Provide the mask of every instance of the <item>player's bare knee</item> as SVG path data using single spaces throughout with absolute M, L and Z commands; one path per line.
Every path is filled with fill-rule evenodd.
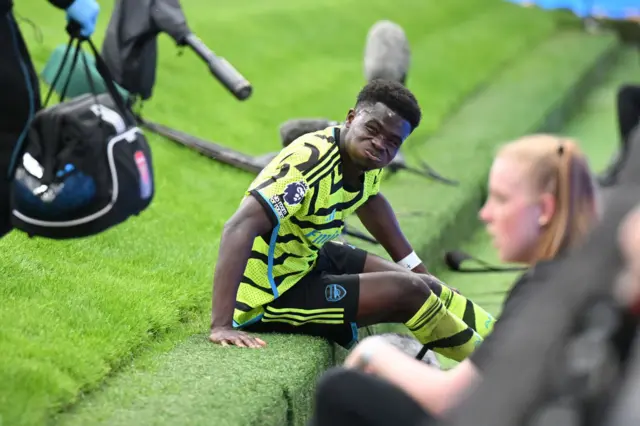
M 398 282 L 398 287 L 401 291 L 399 303 L 402 311 L 415 313 L 415 311 L 419 309 L 432 292 L 429 286 L 426 282 L 420 275 L 413 273 L 408 273 L 398 276 L 399 284 Z
M 429 274 L 419 274 L 417 275 L 421 278 L 425 285 L 427 285 L 431 291 L 435 294 L 439 296 L 442 291 L 442 284 L 438 279 L 433 276 Z

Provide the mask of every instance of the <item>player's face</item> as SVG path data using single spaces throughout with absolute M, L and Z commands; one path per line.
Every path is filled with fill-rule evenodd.
M 485 224 L 502 261 L 529 264 L 533 259 L 541 234 L 540 218 L 542 211 L 539 194 L 536 194 L 526 176 L 526 169 L 521 162 L 508 158 L 498 158 L 493 163 L 490 173 L 488 186 L 489 191 L 487 199 L 479 214 L 480 218 Z
M 357 166 L 363 170 L 371 170 L 385 167 L 392 161 L 404 141 L 411 132 L 411 125 L 400 116 L 383 104 L 377 102 L 374 106 L 362 109 L 357 112 L 349 111 L 345 125 L 348 130 L 346 141 L 346 147 L 348 155 Z

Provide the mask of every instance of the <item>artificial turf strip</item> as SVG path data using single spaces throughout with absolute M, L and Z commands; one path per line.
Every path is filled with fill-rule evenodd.
M 18 232 L 0 241 L 0 320 L 4 324 L 0 333 L 0 414 L 5 424 L 42 424 L 50 414 L 73 403 L 81 392 L 93 390 L 109 375 L 194 314 L 206 319 L 209 315 L 210 286 L 221 227 L 234 210 L 252 177 L 151 136 L 157 175 L 157 197 L 151 209 L 122 226 L 91 239 L 69 242 L 29 240 Z M 245 103 L 236 102 L 208 73 L 206 66 L 189 52 L 179 59 L 170 39 L 161 36 L 158 78 L 153 99 L 146 104 L 142 114 L 151 119 L 256 154 L 278 149 L 277 126 L 289 117 L 323 115 L 343 117 L 363 83 L 361 57 L 367 28 L 381 17 L 401 23 L 410 38 L 414 59 L 408 84 L 418 95 L 426 111 L 424 124 L 416 139 L 432 132 L 463 97 L 489 78 L 501 65 L 555 31 L 551 15 L 525 10 L 498 0 L 452 0 L 447 2 L 379 1 L 246 1 L 212 5 L 203 0 L 182 2 L 191 28 L 219 54 L 229 59 L 255 86 L 254 96 Z M 64 14 L 35 0 L 16 2 L 16 12 L 37 24 L 43 37 L 40 43 L 30 25 L 20 22 L 38 69 L 42 69 L 51 51 L 66 42 Z M 100 46 L 112 4 L 104 1 L 94 40 Z M 192 332 L 204 330 L 199 324 Z
M 450 178 L 459 180 L 460 186 L 449 187 L 406 172 L 390 178 L 381 189 L 390 201 L 398 214 L 401 226 L 407 233 L 414 248 L 426 261 L 433 272 L 441 268 L 443 251 L 462 242 L 478 228 L 477 212 L 483 200 L 487 174 L 495 149 L 502 143 L 528 133 L 548 130 L 549 117 L 565 117 L 556 110 L 558 106 L 564 107 L 563 100 L 572 89 L 584 90 L 583 74 L 597 66 L 602 66 L 602 57 L 609 57 L 611 51 L 617 51 L 617 41 L 611 36 L 594 37 L 578 32 L 566 32 L 549 39 L 533 49 L 527 57 L 505 69 L 481 92 L 469 99 L 456 113 L 452 115 L 436 134 L 424 143 L 407 144 L 405 155 L 410 163 L 416 164 L 418 158 L 424 159 L 433 167 Z M 383 247 L 360 243 L 375 253 L 383 254 Z M 351 218 L 349 223 L 355 228 L 361 228 L 356 219 Z
M 275 336 L 269 339 L 269 350 L 244 350 L 240 348 L 230 348 L 213 352 L 203 335 L 195 335 L 172 351 L 161 355 L 145 370 L 129 372 L 116 378 L 106 392 L 89 399 L 76 413 L 64 414 L 57 420 L 59 425 L 163 425 L 172 424 L 207 425 L 272 425 L 303 424 L 304 418 L 299 417 L 310 411 L 311 389 L 306 385 L 331 365 L 331 349 L 323 340 L 304 337 Z
M 191 330 L 197 333 L 168 353 L 148 358 L 115 377 L 99 392 L 94 393 L 59 418 L 61 424 L 107 424 L 111 425 L 175 423 L 208 424 L 212 422 L 232 425 L 251 424 L 251 418 L 265 425 L 280 424 L 284 407 L 288 407 L 289 418 L 285 424 L 303 424 L 311 403 L 310 399 L 318 373 L 331 364 L 335 355 L 329 345 L 316 339 L 274 335 L 262 336 L 270 344 L 265 350 L 257 351 L 207 346 L 202 328 L 206 327 L 206 319 L 200 318 Z M 520 62 L 503 74 L 507 85 L 514 74 L 526 80 L 542 75 L 546 84 L 540 81 L 537 86 L 542 96 L 529 96 L 530 121 L 522 126 L 527 127 L 535 125 L 541 111 L 548 111 L 558 98 L 549 94 L 548 85 L 562 91 L 573 84 L 566 71 L 570 67 L 574 73 L 581 71 L 572 60 L 587 48 L 602 51 L 609 44 L 585 37 L 562 36 L 550 41 L 543 47 L 532 52 L 523 62 L 530 67 L 531 75 L 523 74 Z M 508 103 L 512 93 L 497 82 L 480 95 L 496 102 L 501 95 L 504 103 Z M 466 121 L 466 125 L 482 127 L 486 104 L 476 99 L 477 111 L 467 111 L 470 117 L 475 116 L 481 123 Z M 556 58 L 557 54 L 549 45 L 557 45 L 567 57 L 566 61 Z M 585 68 L 592 62 L 587 60 L 577 65 Z M 214 381 L 206 378 L 212 376 L 225 379 Z M 255 386 L 244 386 L 244 380 L 251 382 Z M 407 235 L 414 236 L 413 230 L 409 227 Z M 320 368 L 316 368 L 311 362 L 320 362 Z M 504 117 L 515 119 L 508 111 Z M 234 379 L 227 379 L 231 371 Z M 295 401 L 290 395 L 300 396 Z M 543 66 L 532 66 L 541 62 Z M 268 386 L 260 387 L 268 381 Z

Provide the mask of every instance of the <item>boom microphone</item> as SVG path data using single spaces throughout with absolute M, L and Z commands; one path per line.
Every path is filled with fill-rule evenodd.
M 301 118 L 297 119 L 291 119 L 281 124 L 279 131 L 283 146 L 287 146 L 296 139 L 303 135 L 321 130 L 331 126 L 335 126 L 339 124 L 339 122 L 323 118 Z
M 505 267 L 492 265 L 485 261 L 474 257 L 467 253 L 460 251 L 449 251 L 445 253 L 445 263 L 448 268 L 453 271 L 465 273 L 479 273 L 502 272 L 527 271 L 527 268 L 523 267 Z M 462 265 L 465 260 L 471 260 L 484 266 L 480 268 L 464 268 Z
M 238 100 L 246 100 L 252 93 L 252 86 L 227 60 L 216 55 L 194 34 L 190 33 L 185 38 L 184 43 L 192 48 L 197 55 L 207 63 L 212 73 Z
M 375 79 L 382 79 L 394 81 L 405 85 L 408 71 L 410 64 L 410 49 L 407 37 L 403 29 L 397 24 L 388 20 L 382 20 L 377 22 L 372 26 L 367 35 L 364 56 L 364 74 L 367 81 Z
M 458 251 L 449 251 L 445 253 L 445 263 L 450 270 L 455 271 L 461 271 L 461 265 L 465 260 L 470 259 L 470 255 L 464 252 Z

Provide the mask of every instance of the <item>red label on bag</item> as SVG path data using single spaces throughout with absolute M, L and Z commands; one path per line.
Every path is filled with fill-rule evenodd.
M 147 161 L 145 156 L 142 151 L 135 151 L 134 158 L 139 172 L 140 178 L 140 192 L 141 198 L 146 199 L 150 197 L 152 192 L 152 185 L 150 173 Z

